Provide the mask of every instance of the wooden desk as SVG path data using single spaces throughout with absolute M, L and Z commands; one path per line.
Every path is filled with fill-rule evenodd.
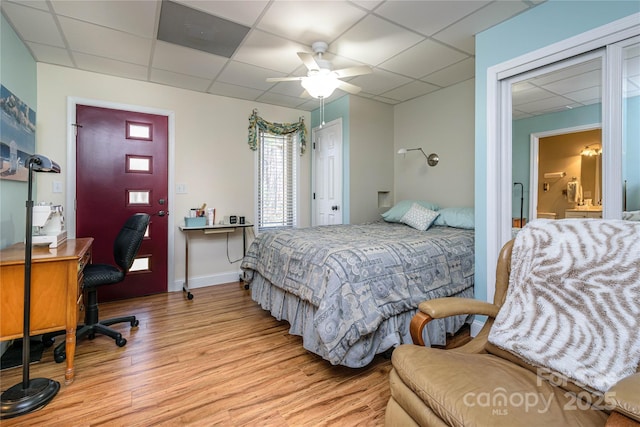
M 54 249 L 44 246 L 33 246 L 31 282 L 30 336 L 66 329 L 66 360 L 65 383 L 70 384 L 74 379 L 74 358 L 76 342 L 76 328 L 79 318 L 79 312 L 83 309 L 82 292 L 83 269 L 91 260 L 91 246 L 94 238 L 70 239 Z M 18 243 L 0 251 L 0 341 L 22 337 L 23 331 L 24 285 L 24 243 Z
M 243 257 L 246 253 L 246 229 L 254 225 L 248 222 L 243 224 L 220 224 L 200 226 L 179 226 L 179 230 L 183 232 L 185 236 L 185 281 L 183 287 L 183 292 L 185 292 L 189 300 L 193 300 L 193 294 L 190 292 L 188 283 L 189 277 L 189 243 L 190 241 L 189 236 L 190 232 L 200 232 L 206 235 L 225 233 L 232 233 L 239 229 L 241 229 L 243 233 Z

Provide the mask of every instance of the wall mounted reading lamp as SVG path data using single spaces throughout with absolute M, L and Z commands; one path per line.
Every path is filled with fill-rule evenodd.
M 439 161 L 439 157 L 436 153 L 432 153 L 427 156 L 425 152 L 424 152 L 422 148 L 414 148 L 408 149 L 404 148 L 400 148 L 397 152 L 397 154 L 400 154 L 405 155 L 407 152 L 412 151 L 419 151 L 425 156 L 427 165 L 432 166 L 432 167 L 437 165 Z

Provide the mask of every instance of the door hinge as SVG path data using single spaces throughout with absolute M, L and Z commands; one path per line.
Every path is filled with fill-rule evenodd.
M 316 198 L 316 195 L 314 191 L 313 196 L 313 200 L 317 199 Z
M 313 150 L 317 149 L 316 148 L 316 144 L 317 143 L 313 142 Z

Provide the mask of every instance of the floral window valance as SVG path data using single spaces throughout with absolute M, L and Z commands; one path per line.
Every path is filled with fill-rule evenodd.
M 267 121 L 257 115 L 257 110 L 254 109 L 249 119 L 248 136 L 248 142 L 250 149 L 254 151 L 257 150 L 257 143 L 258 129 L 276 135 L 283 135 L 298 132 L 300 141 L 300 155 L 304 154 L 306 147 L 306 140 L 307 132 L 303 117 L 300 117 L 299 122 L 295 123 L 275 123 Z

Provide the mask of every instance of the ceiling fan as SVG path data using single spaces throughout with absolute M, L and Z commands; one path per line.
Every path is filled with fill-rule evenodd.
M 331 70 L 331 62 L 322 58 L 328 47 L 328 44 L 319 40 L 311 45 L 314 54 L 303 52 L 296 53 L 308 69 L 307 76 L 274 78 L 267 78 L 266 82 L 300 81 L 305 91 L 301 96 L 309 95 L 314 98 L 324 99 L 330 96 L 336 88 L 340 89 L 351 94 L 357 94 L 362 89 L 355 85 L 340 80 L 340 78 L 349 77 L 368 74 L 372 72 L 371 68 L 367 66 L 358 66 L 335 70 Z

